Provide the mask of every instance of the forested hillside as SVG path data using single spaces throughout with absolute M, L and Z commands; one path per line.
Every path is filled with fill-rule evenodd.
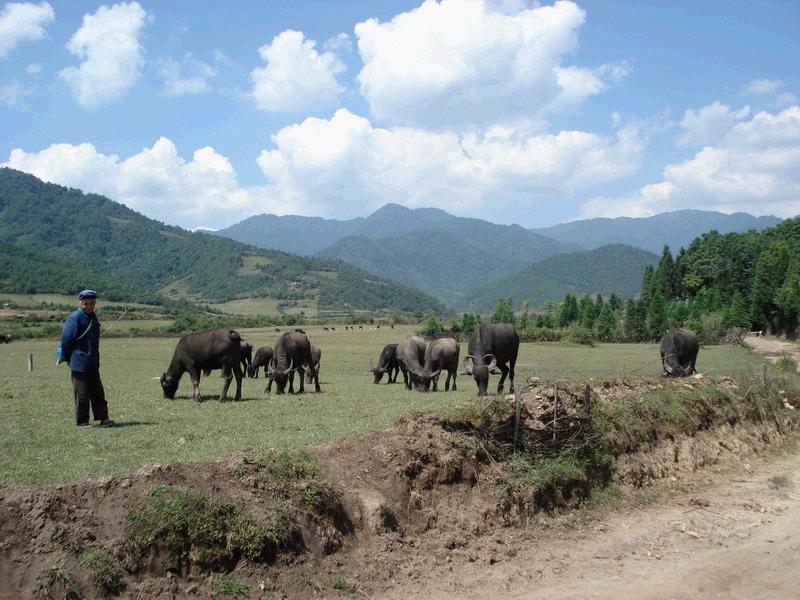
M 713 230 L 723 233 L 742 232 L 752 229 L 760 230 L 777 225 L 781 220 L 771 216 L 757 217 L 743 213 L 724 214 L 712 211 L 690 210 L 680 210 L 642 218 L 621 217 L 615 218 L 598 218 L 558 224 L 547 228 L 534 229 L 533 231 L 565 243 L 574 243 L 591 250 L 612 243 L 632 245 L 659 254 L 665 245 L 677 250 L 688 245 L 695 237 Z
M 546 301 L 559 301 L 567 294 L 599 294 L 608 295 L 615 292 L 628 298 L 639 292 L 641 281 L 641 273 L 646 266 L 656 264 L 659 256 L 627 245 L 613 244 L 594 250 L 568 253 L 550 257 L 535 263 L 513 274 L 500 278 L 494 278 L 468 295 L 472 308 L 479 310 L 488 310 L 494 307 L 499 297 L 511 298 L 514 306 L 520 307 L 525 300 L 529 300 L 532 307 L 538 307 Z
M 537 260 L 573 249 L 517 226 L 503 226 L 475 219 L 458 218 L 448 221 L 437 228 L 417 230 L 389 237 L 371 238 L 364 236 L 348 236 L 319 254 L 324 257 L 341 259 L 367 271 L 412 285 L 452 306 L 462 306 L 466 294 L 488 277 L 511 273 Z
M 320 308 L 384 309 L 408 311 L 421 311 L 442 308 L 435 300 L 420 292 L 384 279 L 369 276 L 350 265 L 337 261 L 304 258 L 280 252 L 260 250 L 231 240 L 163 225 L 104 197 L 42 182 L 33 176 L 3 167 L 0 171 L 0 242 L 25 252 L 19 254 L 7 253 L 4 262 L 10 272 L 3 280 L 6 291 L 24 291 L 27 284 L 9 275 L 20 272 L 21 264 L 35 254 L 58 272 L 35 278 L 43 284 L 37 291 L 74 291 L 85 284 L 83 272 L 101 273 L 105 279 L 107 297 L 173 289 L 199 300 L 216 301 L 248 297 L 270 297 L 289 301 L 317 297 Z

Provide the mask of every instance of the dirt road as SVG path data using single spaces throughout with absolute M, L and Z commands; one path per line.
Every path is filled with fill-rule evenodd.
M 774 363 L 782 356 L 787 355 L 794 359 L 800 366 L 800 346 L 772 336 L 762 336 L 748 335 L 745 342 L 757 353 L 763 356 L 769 361 Z M 799 365 L 798 370 L 800 373 L 800 367 Z

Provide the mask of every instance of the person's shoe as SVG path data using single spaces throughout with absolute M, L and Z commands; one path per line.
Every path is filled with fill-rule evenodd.
M 79 427 L 89 426 L 91 424 L 88 422 L 84 422 L 82 423 L 77 423 L 76 425 Z
M 99 426 L 106 427 L 114 426 L 115 424 L 114 420 L 108 419 L 104 419 L 100 421 Z

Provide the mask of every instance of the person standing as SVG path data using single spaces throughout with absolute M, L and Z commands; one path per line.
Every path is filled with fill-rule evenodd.
M 90 406 L 95 420 L 102 426 L 111 426 L 115 423 L 108 417 L 108 406 L 99 372 L 100 362 L 99 352 L 100 324 L 95 312 L 97 292 L 87 289 L 78 293 L 79 309 L 69 315 L 64 323 L 61 341 L 61 361 L 69 363 L 71 373 L 71 378 L 74 394 L 76 426 L 89 426 L 89 412 Z

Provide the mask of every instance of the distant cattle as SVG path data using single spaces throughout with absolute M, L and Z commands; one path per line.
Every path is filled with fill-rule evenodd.
M 397 362 L 404 377 L 404 383 L 406 388 L 412 390 L 412 384 L 418 384 L 419 376 L 423 369 L 424 360 L 426 345 L 424 338 L 417 336 L 408 336 L 397 346 L 396 353 Z
M 374 376 L 373 384 L 378 384 L 382 379 L 384 374 L 388 372 L 388 379 L 387 383 L 395 383 L 398 374 L 400 370 L 397 359 L 396 352 L 398 344 L 389 344 L 384 347 L 378 360 L 378 366 L 370 370 Z
M 361 325 L 358 326 L 359 330 L 363 330 L 363 326 Z
M 663 368 L 667 376 L 681 377 L 690 375 L 696 371 L 695 366 L 699 348 L 698 338 L 694 331 L 679 328 L 667 332 L 661 340 L 660 351 Z
M 312 384 L 315 380 L 318 381 L 319 375 L 321 356 L 321 350 L 316 344 L 312 343 L 310 345 L 312 362 L 312 366 L 306 371 L 305 380 L 307 384 Z
M 11 335 L 7 333 L 0 333 L 0 343 L 10 343 L 11 339 Z
M 199 386 L 201 371 L 208 373 L 213 369 L 222 369 L 225 383 L 218 401 L 223 402 L 226 398 L 231 381 L 235 376 L 236 382 L 236 391 L 235 400 L 241 400 L 241 386 L 242 374 L 240 365 L 241 353 L 241 339 L 237 331 L 226 328 L 217 328 L 200 332 L 187 334 L 180 338 L 167 371 L 163 373 L 160 380 L 165 398 L 173 399 L 178 388 L 179 382 L 184 372 L 188 372 L 193 384 L 193 400 L 200 402 Z
M 326 332 L 330 330 L 329 329 L 327 326 L 323 326 L 321 330 Z
M 469 342 L 467 355 L 464 360 L 466 374 L 473 376 L 478 388 L 479 395 L 483 396 L 487 395 L 488 382 L 490 373 L 497 373 L 497 367 L 502 374 L 497 389 L 497 393 L 502 393 L 505 379 L 509 376 L 511 393 L 514 393 L 514 369 L 518 354 L 520 340 L 513 325 L 503 324 L 482 324 L 473 333 Z
M 273 350 L 273 357 L 268 367 L 268 376 L 276 383 L 276 393 L 281 394 L 285 392 L 287 381 L 289 385 L 289 393 L 294 393 L 294 374 L 296 370 L 299 374 L 300 380 L 298 393 L 304 393 L 304 379 L 305 369 L 313 367 L 310 343 L 306 334 L 299 331 L 294 331 L 281 334 Z M 315 381 L 316 392 L 320 391 L 318 377 Z
M 263 346 L 257 349 L 254 357 L 247 370 L 247 375 L 251 378 L 257 378 L 258 376 L 259 368 L 263 367 L 266 376 L 268 365 L 273 356 L 273 349 L 269 346 Z

